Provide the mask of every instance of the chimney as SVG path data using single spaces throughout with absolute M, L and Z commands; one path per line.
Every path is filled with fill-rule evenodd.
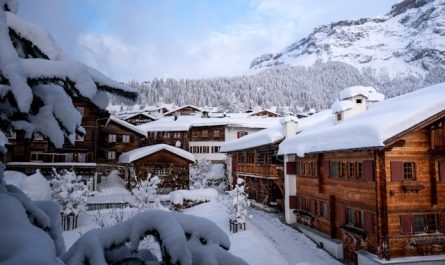
M 209 118 L 209 112 L 207 111 L 203 111 L 202 114 L 202 118 Z
M 283 133 L 286 139 L 287 138 L 291 136 L 295 135 L 300 131 L 298 127 L 298 118 L 294 116 L 287 116 L 282 118 L 281 117 L 280 122 L 282 127 Z

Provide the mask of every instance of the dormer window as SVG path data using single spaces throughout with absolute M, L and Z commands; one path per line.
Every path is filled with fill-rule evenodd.
M 337 113 L 336 115 L 337 121 L 341 121 L 342 119 L 342 113 Z
M 362 99 L 356 99 L 356 103 L 359 104 L 363 103 L 362 102 Z

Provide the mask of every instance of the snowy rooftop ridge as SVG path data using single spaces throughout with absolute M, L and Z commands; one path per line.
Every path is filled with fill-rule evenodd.
M 340 100 L 342 101 L 337 101 L 331 106 L 331 110 L 333 114 L 345 111 L 351 109 L 357 104 L 352 101 L 348 100 Z
M 284 135 L 283 135 L 281 126 L 273 127 L 265 129 L 255 133 L 244 136 L 238 139 L 233 140 L 223 144 L 220 149 L 221 152 L 230 152 L 234 151 L 247 149 L 274 143 L 284 139 Z
M 152 145 L 139 148 L 133 150 L 122 154 L 120 155 L 119 160 L 120 163 L 131 163 L 134 161 L 162 150 L 165 150 L 175 154 L 189 160 L 193 162 L 195 161 L 195 157 L 191 153 L 179 148 L 165 144 L 159 144 L 155 145 Z
M 238 139 L 233 140 L 223 144 L 220 150 L 222 152 L 230 152 L 252 148 L 266 145 L 275 143 L 284 139 L 285 137 L 283 129 L 283 125 L 287 122 L 292 121 L 298 123 L 299 130 L 303 130 L 312 126 L 314 126 L 326 120 L 330 115 L 330 111 L 325 110 L 308 117 L 300 119 L 294 116 L 290 116 L 279 118 L 280 124 L 242 137 Z
M 279 150 L 279 154 L 283 155 L 288 154 L 296 154 L 302 157 L 306 153 L 365 148 L 383 147 L 388 140 L 409 129 L 423 121 L 445 110 L 445 83 L 442 83 L 421 89 L 371 105 L 367 112 L 361 113 L 336 125 L 334 119 L 331 119 L 329 123 L 324 123 L 323 126 L 315 126 L 304 131 L 297 135 L 284 140 L 280 145 Z
M 110 121 L 111 121 L 116 123 L 139 134 L 144 135 L 142 136 L 147 137 L 147 132 L 143 130 L 142 130 L 134 125 L 129 123 L 114 116 L 110 116 L 106 124 L 107 126 Z

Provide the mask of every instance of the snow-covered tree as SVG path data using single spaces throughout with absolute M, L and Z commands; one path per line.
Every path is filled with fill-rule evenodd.
M 208 177 L 208 175 L 210 171 L 212 166 L 212 162 L 204 158 L 200 158 L 196 163 L 191 166 L 190 167 L 190 175 L 189 179 L 190 183 L 189 185 L 190 189 L 202 189 L 207 187 Z
M 73 105 L 72 98 L 92 103 L 101 108 L 105 108 L 108 104 L 108 95 L 112 95 L 128 103 L 137 98 L 137 90 L 126 85 L 118 83 L 110 79 L 95 69 L 73 60 L 63 52 L 44 29 L 17 16 L 18 3 L 14 0 L 0 0 L 0 114 L 0 135 L 7 130 L 24 130 L 27 137 L 31 137 L 34 132 L 38 132 L 48 137 L 51 142 L 57 147 L 61 147 L 65 141 L 74 144 L 76 134 L 83 135 L 85 131 L 81 124 L 81 115 Z M 0 137 L 0 145 L 4 145 L 5 137 Z
M 62 209 L 61 209 L 63 214 L 66 215 L 72 214 L 76 215 L 80 212 L 86 210 L 86 205 L 88 192 L 88 188 L 81 180 L 81 176 L 77 176 L 74 171 L 65 170 L 61 175 L 53 168 L 53 178 L 50 183 L 52 190 L 52 198 L 60 204 Z
M 157 176 L 153 176 L 147 180 L 142 181 L 136 184 L 135 188 L 132 189 L 132 192 L 136 200 L 136 206 L 140 211 L 151 209 L 160 208 L 160 203 L 159 196 L 156 194 L 158 186 L 161 181 Z
M 237 178 L 237 183 L 234 188 L 230 191 L 228 191 L 229 197 L 227 204 L 227 208 L 229 215 L 230 220 L 235 221 L 238 223 L 245 223 L 247 215 L 247 208 L 249 207 L 249 203 L 245 189 L 244 180 L 241 178 Z

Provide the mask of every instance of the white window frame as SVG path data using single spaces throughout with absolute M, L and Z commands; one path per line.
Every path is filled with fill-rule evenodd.
M 112 143 L 116 142 L 117 138 L 117 135 L 115 134 L 108 134 L 108 142 Z
M 112 160 L 116 159 L 116 151 L 107 151 L 107 156 L 108 160 Z
M 131 139 L 130 135 L 122 135 L 122 142 L 125 143 L 130 143 L 130 139 Z

